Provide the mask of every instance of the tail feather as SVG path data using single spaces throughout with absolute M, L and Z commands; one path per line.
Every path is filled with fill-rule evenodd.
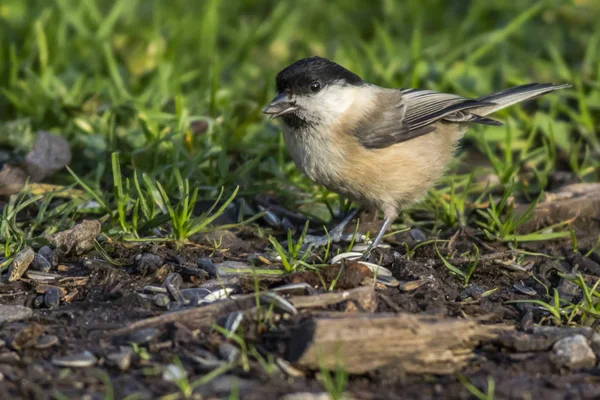
M 511 88 L 485 96 L 476 99 L 477 101 L 489 103 L 495 103 L 495 105 L 489 105 L 479 108 L 472 109 L 471 112 L 481 116 L 487 115 L 517 103 L 527 100 L 561 89 L 571 87 L 571 84 L 564 84 L 558 85 L 550 84 L 532 83 Z

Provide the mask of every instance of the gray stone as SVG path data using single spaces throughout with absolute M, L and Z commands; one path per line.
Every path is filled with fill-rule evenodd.
M 12 322 L 17 321 L 26 320 L 32 317 L 33 313 L 32 309 L 24 306 L 16 305 L 0 305 L 0 324 L 7 322 Z
M 561 339 L 554 344 L 552 350 L 553 350 L 552 359 L 557 366 L 572 369 L 591 368 L 595 366 L 596 362 L 596 356 L 584 336 L 580 334 L 579 334 Z

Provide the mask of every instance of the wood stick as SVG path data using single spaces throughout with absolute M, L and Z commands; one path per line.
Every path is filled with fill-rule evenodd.
M 249 294 L 233 299 L 224 300 L 204 306 L 168 313 L 134 322 L 126 327 L 108 332 L 108 336 L 122 336 L 143 328 L 155 327 L 178 322 L 190 329 L 202 329 L 210 327 L 220 316 L 236 311 L 248 311 L 256 306 L 256 294 Z M 366 310 L 374 311 L 376 304 L 375 291 L 371 285 L 350 290 L 309 296 L 294 296 L 288 299 L 297 309 L 308 309 L 328 306 L 347 301 L 356 301 Z
M 302 322 L 292 334 L 286 358 L 297 366 L 312 369 L 319 369 L 323 367 L 334 369 L 338 366 L 350 373 L 359 374 L 389 365 L 408 373 L 425 373 L 446 374 L 457 372 L 472 356 L 472 350 L 479 342 L 497 337 L 495 332 L 504 328 L 499 326 L 481 325 L 476 322 L 462 319 L 419 315 L 403 313 L 399 314 L 343 313 L 334 318 L 331 314 L 327 317 L 314 317 Z

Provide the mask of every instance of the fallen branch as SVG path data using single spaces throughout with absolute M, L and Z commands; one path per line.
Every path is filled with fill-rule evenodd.
M 235 311 L 249 311 L 256 307 L 256 294 L 249 294 L 233 299 L 229 299 L 205 306 L 168 313 L 138 321 L 123 328 L 108 332 L 108 336 L 122 336 L 144 328 L 163 326 L 171 323 L 178 322 L 190 329 L 204 329 L 210 327 L 219 317 Z M 294 296 L 288 299 L 297 309 L 304 309 L 324 307 L 347 301 L 356 301 L 363 309 L 373 311 L 376 304 L 376 299 L 373 287 L 367 286 L 345 291 L 308 296 Z
M 332 316 L 311 318 L 301 323 L 293 333 L 288 349 L 287 359 L 298 366 L 313 369 L 342 367 L 346 372 L 359 374 L 389 365 L 408 373 L 425 373 L 446 374 L 453 373 L 463 367 L 472 356 L 472 350 L 481 342 L 497 337 L 496 331 L 512 329 L 508 327 L 493 325 L 483 325 L 469 320 L 409 314 L 357 314 L 339 313 L 338 317 Z

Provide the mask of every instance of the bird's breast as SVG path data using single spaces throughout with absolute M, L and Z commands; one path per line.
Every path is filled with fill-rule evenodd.
M 300 133 L 284 130 L 284 139 L 290 155 L 298 168 L 312 180 L 328 188 L 340 180 L 341 169 L 345 159 L 345 150 L 343 146 L 326 136 L 317 134 L 316 132 L 309 132 L 305 131 Z

